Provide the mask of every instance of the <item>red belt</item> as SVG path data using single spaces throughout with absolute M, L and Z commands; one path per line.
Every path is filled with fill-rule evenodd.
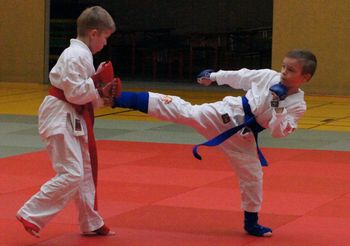
M 88 147 L 93 178 L 94 183 L 95 187 L 95 194 L 94 209 L 97 210 L 97 182 L 98 166 L 97 151 L 93 128 L 94 122 L 94 115 L 93 106 L 91 102 L 84 105 L 79 105 L 68 102 L 64 94 L 63 90 L 57 88 L 53 86 L 51 86 L 49 90 L 49 94 L 57 98 L 70 104 L 76 109 L 77 113 L 81 114 L 86 122 L 88 138 Z

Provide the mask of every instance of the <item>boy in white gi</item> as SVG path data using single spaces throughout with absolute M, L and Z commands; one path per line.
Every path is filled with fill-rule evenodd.
M 108 66 L 101 65 L 96 74 L 93 62 L 93 55 L 98 52 L 106 45 L 108 37 L 115 31 L 115 23 L 107 11 L 97 5 L 83 11 L 77 20 L 77 39 L 70 39 L 70 46 L 63 51 L 56 64 L 52 69 L 49 76 L 52 87 L 39 108 L 39 132 L 49 154 L 56 176 L 44 184 L 37 193 L 28 200 L 18 212 L 16 217 L 23 225 L 26 231 L 35 237 L 39 237 L 39 231 L 59 212 L 66 206 L 68 202 L 74 199 L 79 212 L 79 225 L 83 234 L 104 235 L 112 234 L 97 211 L 95 192 L 97 169 L 97 160 L 96 149 L 93 132 L 93 108 L 103 106 L 105 97 L 111 97 L 115 82 L 111 74 L 109 81 L 101 81 L 105 74 Z M 105 82 L 105 86 L 101 86 L 100 82 Z
M 258 132 L 264 129 L 268 129 L 273 137 L 285 137 L 294 131 L 297 127 L 297 123 L 306 110 L 306 104 L 304 100 L 304 93 L 299 87 L 311 79 L 316 69 L 317 63 L 316 57 L 308 50 L 292 50 L 284 57 L 280 73 L 269 69 L 253 70 L 243 69 L 236 71 L 221 71 L 205 70 L 199 74 L 198 79 L 199 83 L 207 86 L 216 81 L 218 85 L 228 85 L 233 88 L 246 90 L 246 94 L 242 97 L 227 96 L 221 101 L 213 103 L 207 103 L 200 105 L 192 105 L 178 97 L 149 92 L 134 93 L 130 92 L 123 92 L 120 97 L 114 99 L 113 107 L 124 107 L 136 109 L 160 119 L 186 125 L 194 128 L 209 141 L 201 145 L 213 146 L 219 145 L 229 159 L 239 181 L 242 202 L 241 206 L 244 212 L 244 229 L 248 234 L 256 236 L 272 236 L 272 229 L 258 224 L 258 212 L 261 208 L 262 198 L 263 174 L 262 165 L 268 165 L 257 145 L 257 138 Z M 194 149 L 194 155 L 199 159 L 201 158 L 197 151 L 199 144 Z

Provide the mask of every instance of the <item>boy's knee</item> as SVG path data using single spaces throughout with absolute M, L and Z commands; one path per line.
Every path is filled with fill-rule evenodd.
M 84 174 L 81 172 L 75 172 L 73 173 L 74 172 L 67 174 L 66 177 L 67 182 L 71 184 L 73 186 L 79 185 L 83 180 L 84 178 Z

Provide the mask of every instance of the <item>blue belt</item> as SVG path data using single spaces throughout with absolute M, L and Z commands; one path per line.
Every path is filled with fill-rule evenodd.
M 244 119 L 244 123 L 235 127 L 232 128 L 222 133 L 208 141 L 201 144 L 195 145 L 193 149 L 193 154 L 197 159 L 201 160 L 202 158 L 198 153 L 198 147 L 202 146 L 206 146 L 210 147 L 219 145 L 220 144 L 239 131 L 245 127 L 249 127 L 250 129 L 253 133 L 255 139 L 257 151 L 260 162 L 262 166 L 267 166 L 268 164 L 261 151 L 258 145 L 258 133 L 265 129 L 264 128 L 258 124 L 256 120 L 254 115 L 252 114 L 250 106 L 248 102 L 248 99 L 244 96 L 242 97 L 242 101 L 243 109 L 245 114 Z

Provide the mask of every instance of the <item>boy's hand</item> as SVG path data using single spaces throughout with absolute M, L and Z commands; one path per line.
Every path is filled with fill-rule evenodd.
M 209 80 L 211 79 L 203 78 L 198 78 L 197 81 L 198 83 L 205 86 L 209 86 L 213 81 Z
M 197 81 L 198 83 L 203 85 L 208 86 L 213 82 L 210 78 L 210 74 L 215 71 L 211 69 L 207 69 L 205 70 L 204 70 L 197 75 Z

